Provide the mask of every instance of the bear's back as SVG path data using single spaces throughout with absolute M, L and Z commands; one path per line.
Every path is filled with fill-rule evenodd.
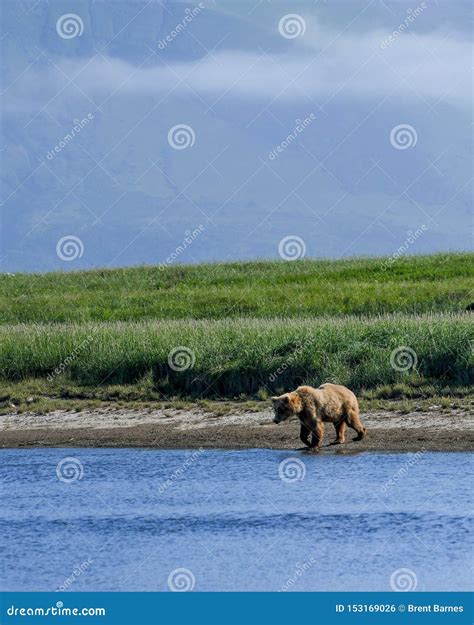
M 316 388 L 307 385 L 298 387 L 295 391 L 303 401 L 308 400 L 312 400 L 319 404 L 324 404 L 336 402 L 352 407 L 353 405 L 357 406 L 357 399 L 355 395 L 351 390 L 344 386 L 331 383 L 324 383 L 316 389 Z
M 344 386 L 330 383 L 323 383 L 319 388 L 323 393 L 329 396 L 337 397 L 339 401 L 350 406 L 357 405 L 357 399 L 355 395 L 351 390 Z

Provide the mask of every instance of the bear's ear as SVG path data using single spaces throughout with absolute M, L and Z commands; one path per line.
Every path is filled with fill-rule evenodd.
M 284 404 L 288 404 L 290 400 L 288 394 L 283 394 L 285 395 L 271 397 L 271 402 L 272 400 L 273 405 Z
M 291 405 L 292 409 L 296 412 L 298 412 L 301 408 L 301 400 L 296 393 L 292 393 L 288 395 L 288 401 Z

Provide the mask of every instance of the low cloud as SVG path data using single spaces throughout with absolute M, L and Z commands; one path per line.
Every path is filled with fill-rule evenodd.
M 260 51 L 245 52 L 229 49 L 206 56 L 199 60 L 165 63 L 158 48 L 147 66 L 140 67 L 116 58 L 98 56 L 88 59 L 62 61 L 58 63 L 61 71 L 46 69 L 37 71 L 35 76 L 28 75 L 16 85 L 11 95 L 18 100 L 35 90 L 34 84 L 40 85 L 43 93 L 49 89 L 53 92 L 65 83 L 63 72 L 98 103 L 112 96 L 140 97 L 146 95 L 161 97 L 192 90 L 213 101 L 225 97 L 267 100 L 273 98 L 292 100 L 309 96 L 323 103 L 337 95 L 361 98 L 370 98 L 386 95 L 394 91 L 394 96 L 433 101 L 440 100 L 462 108 L 470 106 L 469 60 L 471 52 L 469 40 L 446 38 L 446 34 L 434 32 L 426 34 L 405 31 L 388 46 L 383 45 L 392 32 L 377 29 L 359 34 L 324 30 L 316 23 L 308 23 L 304 38 L 284 46 L 285 52 L 268 54 Z
M 437 34 L 423 35 L 405 33 L 383 50 L 382 44 L 391 33 L 376 31 L 364 35 L 338 35 L 334 33 L 316 36 L 285 54 L 246 53 L 229 50 L 214 54 L 198 61 L 173 63 L 168 65 L 159 62 L 152 67 L 140 68 L 116 59 L 95 58 L 78 77 L 77 82 L 86 90 L 112 92 L 118 89 L 125 94 L 153 94 L 164 96 L 172 90 L 179 92 L 190 88 L 201 94 L 218 98 L 224 94 L 244 98 L 269 98 L 277 95 L 281 98 L 293 99 L 307 96 L 328 98 L 340 92 L 349 96 L 370 97 L 390 93 L 394 88 L 408 96 L 436 99 L 444 98 L 452 104 L 468 105 L 470 100 L 470 85 L 467 74 L 470 45 L 468 41 L 454 41 Z M 80 68 L 73 63 L 63 67 L 68 75 L 75 75 Z

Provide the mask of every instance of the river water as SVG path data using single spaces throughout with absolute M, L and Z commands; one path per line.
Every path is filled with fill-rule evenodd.
M 226 451 L 220 450 L 172 451 L 136 449 L 38 449 L 1 451 L 1 479 L 0 544 L 3 560 L 0 583 L 3 590 L 146 591 L 301 590 L 469 590 L 472 577 L 473 502 L 472 497 L 473 473 L 472 456 L 466 453 L 432 453 L 404 454 L 364 453 L 308 454 L 297 452 L 262 450 Z

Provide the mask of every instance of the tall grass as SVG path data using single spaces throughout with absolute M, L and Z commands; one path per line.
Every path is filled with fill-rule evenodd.
M 472 343 L 474 336 L 470 315 L 430 314 L 426 315 L 387 315 L 371 318 L 234 319 L 231 323 L 225 320 L 125 322 L 0 326 L 0 377 L 9 380 L 52 376 L 60 366 L 63 379 L 91 385 L 132 383 L 152 372 L 156 388 L 165 395 L 233 397 L 260 391 L 272 393 L 304 383 L 316 386 L 325 381 L 335 381 L 357 390 L 401 382 L 409 384 L 434 383 L 438 385 L 467 385 L 472 383 L 474 375 Z M 415 365 L 404 372 L 391 365 L 391 357 L 395 348 L 408 347 L 417 355 Z M 169 363 L 170 352 L 180 345 L 190 350 L 193 366 L 177 372 Z
M 135 321 L 147 319 L 205 319 L 236 318 L 248 316 L 261 318 L 359 314 L 368 315 L 401 312 L 412 314 L 431 312 L 461 312 L 473 301 L 474 283 L 474 254 L 463 253 L 400 258 L 392 264 L 387 264 L 387 259 L 315 260 L 229 263 L 186 266 L 146 267 L 32 275 L 0 275 L 0 323 L 115 321 Z

